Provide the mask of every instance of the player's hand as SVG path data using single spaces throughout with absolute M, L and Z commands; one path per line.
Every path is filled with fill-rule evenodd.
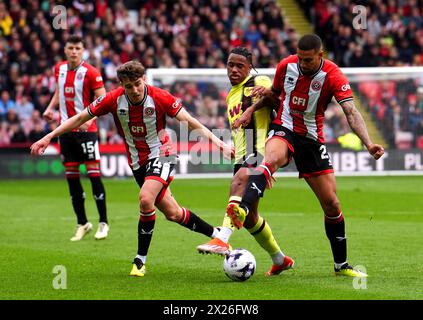
M 271 92 L 271 90 L 265 87 L 261 86 L 254 86 L 251 92 L 253 97 L 257 97 L 268 96 Z
M 237 129 L 241 127 L 244 128 L 251 122 L 251 120 L 254 110 L 250 107 L 245 110 L 239 118 L 235 120 L 234 124 L 232 126 L 233 129 Z
M 222 152 L 223 154 L 226 159 L 230 160 L 234 158 L 235 156 L 235 151 L 234 147 L 226 143 L 223 143 L 222 148 L 221 146 Z
M 32 156 L 33 155 L 42 155 L 49 144 L 51 140 L 48 136 L 48 134 L 41 139 L 32 144 L 30 148 Z
M 368 146 L 368 151 L 373 157 L 373 158 L 377 160 L 378 159 L 384 154 L 384 148 L 380 145 L 376 144 L 372 144 Z
M 43 118 L 47 121 L 49 122 L 53 121 L 54 117 L 54 115 L 53 110 L 47 108 L 44 112 L 43 114 Z

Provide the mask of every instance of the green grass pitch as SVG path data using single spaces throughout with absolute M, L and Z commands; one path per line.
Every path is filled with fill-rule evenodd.
M 242 247 L 251 251 L 257 259 L 257 271 L 251 279 L 243 283 L 231 282 L 222 272 L 222 257 L 199 255 L 194 248 L 208 239 L 167 220 L 159 212 L 147 263 L 147 275 L 141 279 L 128 276 L 137 245 L 138 191 L 134 180 L 104 180 L 107 194 L 110 229 L 109 239 L 94 241 L 94 231 L 80 242 L 73 243 L 69 241 L 76 226 L 65 180 L 19 181 L 0 181 L 0 274 L 1 278 L 0 299 L 40 299 L 59 300 L 73 299 L 210 300 L 254 299 L 265 300 L 304 299 L 308 300 L 323 299 L 423 299 L 423 177 L 337 177 L 338 193 L 346 220 L 349 260 L 351 264 L 364 266 L 369 274 L 366 282 L 355 282 L 350 278 L 334 277 L 330 247 L 324 231 L 322 213 L 318 202 L 304 181 L 293 178 L 279 178 L 275 188 L 267 192 L 259 210 L 270 225 L 283 251 L 296 260 L 295 269 L 267 279 L 264 275 L 272 261 L 245 230 L 236 231 L 231 239 L 233 247 Z M 176 180 L 171 185 L 173 193 L 180 204 L 189 208 L 214 225 L 220 225 L 228 195 L 229 179 L 201 180 Z M 87 215 L 96 228 L 98 218 L 88 179 L 83 179 L 86 195 Z M 53 272 L 54 267 L 60 265 L 66 267 L 66 289 L 54 289 L 57 274 Z

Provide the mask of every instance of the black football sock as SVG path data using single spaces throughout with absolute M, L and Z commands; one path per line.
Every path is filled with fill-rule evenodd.
M 345 231 L 345 224 L 343 216 L 341 212 L 338 217 L 331 217 L 325 216 L 325 228 L 326 234 L 330 242 L 331 247 L 333 255 L 334 261 L 337 264 L 342 264 L 347 262 L 347 243 Z
M 254 172 L 249 178 L 240 206 L 244 208 L 248 211 L 250 210 L 252 204 L 256 202 L 260 197 L 262 197 L 266 187 L 266 177 L 264 173 L 260 173 L 254 169 Z
M 138 225 L 138 249 L 137 254 L 141 256 L 146 256 L 150 245 L 153 234 L 156 216 L 155 214 L 155 210 L 148 212 L 142 212 L 140 215 L 140 219 Z
M 191 211 L 185 208 L 182 208 L 183 214 L 182 213 L 182 218 L 179 224 L 191 230 L 196 232 L 201 233 L 209 237 L 212 237 L 214 229 L 215 228 L 203 220 L 201 218 Z
M 106 196 L 105 189 L 100 176 L 96 176 L 94 177 L 90 177 L 92 188 L 93 195 L 95 200 L 99 215 L 99 222 L 103 222 L 108 223 L 107 216 L 106 200 Z
M 71 198 L 72 205 L 75 213 L 77 217 L 77 223 L 82 225 L 86 224 L 88 220 L 87 220 L 84 203 L 85 201 L 85 194 L 79 178 L 67 178 L 68 185 Z

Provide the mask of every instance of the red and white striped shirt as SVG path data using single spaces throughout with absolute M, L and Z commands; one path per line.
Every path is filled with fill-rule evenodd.
M 87 111 L 93 116 L 100 116 L 108 113 L 112 113 L 117 128 L 119 133 L 124 139 L 127 154 L 128 162 L 132 169 L 136 170 L 147 163 L 151 159 L 161 156 L 168 156 L 177 153 L 166 130 L 166 116 L 175 117 L 182 108 L 181 101 L 166 91 L 156 87 L 146 85 L 144 97 L 140 104 L 132 105 L 127 97 L 123 88 L 121 87 L 111 91 L 104 96 L 100 97 L 89 106 Z
M 353 99 L 352 91 L 347 79 L 338 66 L 329 60 L 323 59 L 317 72 L 313 75 L 309 76 L 302 74 L 299 65 L 297 55 L 292 55 L 282 60 L 278 65 L 273 84 L 274 89 L 281 92 L 281 102 L 279 107 L 277 116 L 272 122 L 281 125 L 302 136 L 324 143 L 323 130 L 324 113 L 333 96 L 340 103 Z
M 65 121 L 69 118 L 83 111 L 94 99 L 94 90 L 104 87 L 103 80 L 99 71 L 94 67 L 86 62 L 82 61 L 80 65 L 74 69 L 69 69 L 68 62 L 64 61 L 56 64 L 54 68 L 55 76 L 59 92 L 60 123 Z M 97 132 L 97 127 L 95 120 L 88 129 L 89 132 Z

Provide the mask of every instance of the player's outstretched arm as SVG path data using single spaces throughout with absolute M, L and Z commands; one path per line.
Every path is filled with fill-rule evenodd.
M 181 122 L 187 122 L 190 129 L 193 130 L 198 130 L 199 133 L 218 147 L 222 152 L 226 159 L 230 159 L 234 156 L 234 152 L 233 148 L 218 138 L 208 129 L 196 119 L 191 116 L 185 109 L 181 109 L 176 116 L 176 119 Z
M 106 91 L 104 87 L 102 87 L 94 90 L 94 101 L 101 96 L 105 96 L 106 95 Z M 87 131 L 91 125 L 96 119 L 98 117 L 95 117 L 91 119 L 78 128 L 80 132 L 81 131 Z
M 39 140 L 32 144 L 30 148 L 31 150 L 31 154 L 36 155 L 42 155 L 52 139 L 63 134 L 81 126 L 83 124 L 93 118 L 88 112 L 86 108 L 85 110 L 78 114 L 70 118 L 64 122 L 54 130 Z
M 252 91 L 252 95 L 256 97 L 262 97 L 250 107 L 246 109 L 238 119 L 236 119 L 232 127 L 233 129 L 237 129 L 241 127 L 246 127 L 251 121 L 252 116 L 254 112 L 266 106 L 272 105 L 270 106 L 278 105 L 279 103 L 278 93 L 275 92 L 273 88 L 266 88 L 262 86 L 255 86 Z
M 370 138 L 363 118 L 352 100 L 341 103 L 342 108 L 347 118 L 350 127 L 356 135 L 360 138 L 362 142 L 366 147 L 368 151 L 376 160 L 380 158 L 384 153 L 384 148 L 380 145 L 373 143 Z

